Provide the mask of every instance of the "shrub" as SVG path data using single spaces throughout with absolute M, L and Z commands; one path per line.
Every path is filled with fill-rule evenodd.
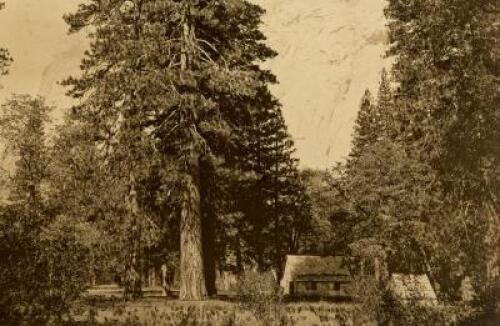
M 421 326 L 433 325 L 438 326 L 455 326 L 462 325 L 464 320 L 470 315 L 471 311 L 469 307 L 458 305 L 452 306 L 440 305 L 436 306 L 424 305 L 417 303 L 408 303 L 404 304 L 393 299 L 386 307 L 386 313 L 388 318 L 393 321 L 394 325 Z
M 471 315 L 471 308 L 460 305 L 451 306 L 441 305 L 434 306 L 425 304 L 417 301 L 404 303 L 393 297 L 390 291 L 381 285 L 373 279 L 367 278 L 356 281 L 351 289 L 351 293 L 356 303 L 356 312 L 353 317 L 354 325 L 383 325 L 392 323 L 394 325 L 417 326 L 425 326 L 432 325 L 441 326 L 462 325 L 463 321 Z
M 475 309 L 474 313 L 470 314 L 462 323 L 463 326 L 471 326 L 476 325 L 493 326 L 500 325 L 500 279 L 497 278 L 496 280 L 492 280 L 486 283 L 478 292 L 479 292 L 475 302 L 473 302 Z
M 380 288 L 379 283 L 374 278 L 370 278 L 361 278 L 352 283 L 350 289 L 350 293 L 355 303 L 357 303 L 356 308 L 356 312 L 354 315 L 354 320 L 356 325 L 360 325 L 383 324 L 387 319 L 386 312 L 384 309 L 384 304 L 386 293 Z
M 253 271 L 248 271 L 241 276 L 237 285 L 236 291 L 242 302 L 242 306 L 252 312 L 259 321 L 266 325 L 286 324 L 286 315 L 283 303 L 283 292 L 281 288 L 277 283 L 272 273 L 260 273 Z
M 91 230 L 85 225 L 76 222 L 64 217 L 60 217 L 45 227 L 41 227 L 38 223 L 27 223 L 23 211 L 10 208 L 2 211 L 0 226 L 0 247 L 2 259 L 0 263 L 0 286 L 2 293 L 0 300 L 0 324 L 21 324 L 25 321 L 36 324 L 45 324 L 52 320 L 61 321 L 64 315 L 68 315 L 74 301 L 78 298 L 88 279 L 88 267 L 90 251 L 88 242 L 92 234 Z

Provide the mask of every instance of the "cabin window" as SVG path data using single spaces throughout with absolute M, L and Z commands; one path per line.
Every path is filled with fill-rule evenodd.
M 341 283 L 339 282 L 335 282 L 334 285 L 334 290 L 336 291 L 340 291 L 341 289 Z
M 305 284 L 307 292 L 308 291 L 315 291 L 317 290 L 317 286 L 316 282 L 306 282 Z

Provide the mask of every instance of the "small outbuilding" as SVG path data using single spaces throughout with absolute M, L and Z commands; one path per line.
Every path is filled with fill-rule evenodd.
M 286 295 L 306 297 L 308 296 L 313 297 L 349 298 L 349 289 L 352 279 L 345 260 L 344 256 L 330 256 L 326 257 L 316 256 L 306 256 L 288 255 L 286 258 L 286 263 L 283 276 L 280 284 Z
M 392 274 L 389 283 L 389 289 L 395 299 L 405 304 L 407 303 L 416 304 L 427 306 L 436 306 L 438 302 L 436 294 L 427 275 L 423 274 L 419 275 L 409 274 Z

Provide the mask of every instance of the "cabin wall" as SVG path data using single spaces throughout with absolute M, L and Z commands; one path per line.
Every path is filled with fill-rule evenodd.
M 349 283 L 345 282 L 326 281 L 293 281 L 290 288 L 294 290 L 290 292 L 292 295 L 301 296 L 322 296 L 329 297 L 348 296 L 349 290 Z

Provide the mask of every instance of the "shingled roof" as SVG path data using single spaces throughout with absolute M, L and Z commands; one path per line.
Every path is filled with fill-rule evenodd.
M 305 256 L 287 255 L 285 268 L 282 280 L 281 281 L 281 285 L 284 289 L 285 294 L 289 294 L 290 288 L 290 282 L 302 278 L 306 277 L 311 280 L 311 276 L 317 276 L 319 281 L 321 277 L 330 277 L 334 276 L 345 277 L 349 277 L 350 273 L 345 262 L 345 258 L 342 256 L 329 256 L 325 257 L 317 256 Z
M 405 303 L 408 302 L 414 302 L 427 305 L 437 305 L 437 297 L 427 275 L 423 274 L 422 275 L 404 274 L 392 274 L 389 285 L 391 291 L 395 298 Z

